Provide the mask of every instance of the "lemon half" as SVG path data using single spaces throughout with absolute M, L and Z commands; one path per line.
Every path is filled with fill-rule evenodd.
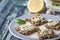
M 29 0 L 27 4 L 28 10 L 31 12 L 36 13 L 41 12 L 44 8 L 44 1 L 42 0 Z

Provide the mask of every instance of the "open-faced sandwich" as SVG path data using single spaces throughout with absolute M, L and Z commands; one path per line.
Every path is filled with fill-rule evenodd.
M 43 17 L 39 15 L 36 15 L 30 18 L 26 18 L 26 22 L 27 21 L 31 23 L 36 26 L 39 26 L 43 24 L 47 23 L 47 20 Z
M 25 35 L 29 35 L 33 33 L 38 31 L 40 29 L 35 26 L 29 23 L 25 23 L 27 24 L 19 25 L 20 26 L 16 27 L 16 31 L 17 31 L 22 34 Z
M 59 30 L 60 28 L 60 21 L 53 20 L 55 21 L 51 21 L 46 24 L 45 27 L 49 29 Z
M 52 5 L 55 6 L 60 6 L 60 0 L 50 0 L 52 1 Z
M 57 36 L 52 29 L 45 29 L 38 32 L 38 34 L 39 40 L 48 39 L 52 38 L 56 38 Z

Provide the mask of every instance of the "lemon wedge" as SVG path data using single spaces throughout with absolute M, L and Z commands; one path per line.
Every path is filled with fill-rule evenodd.
M 28 10 L 31 12 L 36 13 L 41 12 L 44 8 L 44 1 L 42 0 L 29 0 L 27 4 Z

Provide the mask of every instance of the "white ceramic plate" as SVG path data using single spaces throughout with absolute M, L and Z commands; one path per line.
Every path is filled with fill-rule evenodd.
M 15 22 L 15 18 L 10 24 L 9 26 L 9 30 L 12 35 L 20 39 L 27 40 L 38 40 L 37 34 L 35 33 L 29 36 L 27 36 L 23 35 L 19 33 L 14 29 L 19 25 Z M 45 17 L 47 19 L 57 20 L 60 21 L 60 18 L 57 17 L 52 15 L 45 14 L 41 14 L 41 16 Z M 24 19 L 35 15 L 31 14 L 27 14 L 25 15 L 24 15 L 20 17 L 17 18 Z M 60 35 L 60 31 L 55 31 L 57 35 L 58 33 L 59 37 L 58 38 L 60 37 L 59 33 Z M 54 39 L 46 39 L 49 40 L 55 40 L 57 38 L 52 38 Z M 42 27 L 44 27 L 43 24 Z
M 60 6 L 56 7 L 58 6 L 53 6 L 51 2 L 51 0 L 44 0 L 46 4 L 47 9 L 48 8 L 52 8 L 54 11 L 59 12 L 60 12 Z

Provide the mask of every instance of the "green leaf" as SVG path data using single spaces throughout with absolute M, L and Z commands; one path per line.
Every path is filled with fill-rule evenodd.
M 55 6 L 60 6 L 60 3 L 54 2 L 52 2 L 52 5 Z
M 16 23 L 21 24 L 25 24 L 26 22 L 24 20 L 20 19 L 16 19 Z

